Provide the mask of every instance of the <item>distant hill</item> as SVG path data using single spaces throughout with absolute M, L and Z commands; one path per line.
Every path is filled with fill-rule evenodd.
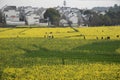
M 99 12 L 103 11 L 101 12 L 105 11 L 108 11 L 110 7 L 95 7 L 91 9 L 94 11 L 101 11 Z

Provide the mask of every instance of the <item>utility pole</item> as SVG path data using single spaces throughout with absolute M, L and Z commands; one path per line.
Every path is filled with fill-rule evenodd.
M 65 8 L 66 6 L 66 0 L 64 0 L 63 4 L 64 6 Z

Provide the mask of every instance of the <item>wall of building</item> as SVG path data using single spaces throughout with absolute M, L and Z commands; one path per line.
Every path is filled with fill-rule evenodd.
M 35 14 L 30 14 L 32 15 L 26 16 L 27 23 L 28 25 L 32 25 L 39 24 L 39 16 Z
M 19 15 L 20 13 L 16 10 L 6 10 L 8 11 L 3 11 L 3 15 L 5 19 L 6 24 L 9 25 L 25 25 L 25 21 L 20 21 L 20 16 Z
M 6 21 L 6 24 L 11 25 L 25 25 L 25 22 L 24 21 L 20 22 L 18 22 Z
M 5 11 L 4 14 L 6 21 L 10 21 L 17 22 L 19 21 L 19 12 L 14 10 L 8 10 L 10 11 Z
M 40 23 L 37 25 L 42 26 L 49 26 L 48 23 Z
M 69 20 L 74 24 L 78 24 L 78 17 L 76 16 L 72 16 L 74 17 L 70 17 Z

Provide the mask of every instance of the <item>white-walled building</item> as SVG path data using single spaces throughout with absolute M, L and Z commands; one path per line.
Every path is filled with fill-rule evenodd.
M 4 13 L 4 18 L 5 16 L 6 21 L 10 21 L 17 22 L 19 21 L 19 12 L 14 10 L 10 10 L 2 12 Z
M 83 18 L 82 15 L 79 9 L 78 8 L 64 7 L 59 7 L 59 6 L 54 9 L 58 10 L 62 18 L 63 19 L 65 19 L 68 23 L 69 25 L 76 27 L 74 26 L 79 26 L 84 25 L 84 19 L 83 21 L 84 16 Z M 60 25 L 61 23 L 61 21 L 64 21 L 62 20 L 60 20 Z M 64 18 L 63 17 L 64 15 Z M 72 24 L 70 24 L 70 23 L 71 23 Z
M 38 9 L 37 13 L 40 17 L 40 19 L 44 19 L 44 13 L 45 13 L 47 9 L 46 8 L 42 8 L 42 7 Z
M 71 26 L 78 26 L 78 18 L 77 13 L 73 12 L 72 12 L 68 14 L 68 20 L 72 22 Z
M 68 21 L 64 19 L 61 19 L 59 23 L 59 26 L 69 26 Z
M 34 12 L 34 8 L 31 7 L 31 6 L 28 6 L 24 7 L 24 13 L 26 14 L 31 11 L 32 12 Z
M 25 22 L 24 21 L 20 21 L 20 19 L 19 15 L 20 15 L 19 11 L 16 10 L 16 6 L 7 6 L 2 9 L 2 13 L 4 20 L 7 25 L 25 25 Z
M 43 11 L 40 13 L 36 11 L 37 12 L 32 11 L 28 11 L 30 12 L 27 12 L 25 16 L 27 24 L 30 25 L 35 25 L 44 26 L 48 26 L 48 22 L 44 22 L 44 11 Z
M 24 6 L 24 10 L 26 22 L 28 25 L 35 25 L 44 26 L 48 26 L 48 22 L 42 22 L 40 21 L 44 19 L 44 14 L 46 10 L 45 8 L 37 8 L 29 6 L 25 7 Z
M 30 13 L 26 15 L 26 21 L 28 25 L 35 25 L 39 24 L 39 22 L 40 16 L 37 15 L 33 13 Z

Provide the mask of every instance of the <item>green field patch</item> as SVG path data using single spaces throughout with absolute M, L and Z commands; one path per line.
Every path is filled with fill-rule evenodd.
M 34 38 L 15 38 L 11 39 L 1 39 L 1 41 L 3 41 L 0 47 L 1 51 L 0 55 L 1 54 L 2 55 L 1 58 L 2 65 L 6 66 L 17 67 L 31 66 L 39 64 L 42 65 L 47 65 L 64 64 L 73 64 L 90 63 L 102 62 L 111 63 L 120 63 L 120 56 L 116 51 L 116 49 L 118 49 L 120 45 L 119 44 L 120 42 L 117 40 L 102 41 L 92 40 L 91 41 L 87 40 L 83 41 L 85 40 L 73 39 L 52 39 Z M 2 46 L 3 45 L 5 46 Z
M 99 32 L 103 30 L 103 28 L 99 28 L 100 29 L 94 36 L 93 32 L 98 30 L 98 28 L 91 28 L 89 33 L 85 32 L 89 29 L 86 28 L 82 30 L 79 30 L 79 32 L 69 33 L 66 32 L 69 31 L 73 31 L 70 29 L 68 31 L 68 28 L 66 29 L 60 28 L 62 29 L 54 28 L 47 29 L 41 28 L 16 28 L 11 30 L 0 32 L 0 80 L 30 80 L 28 79 L 34 80 L 38 79 L 39 80 L 60 80 L 58 79 L 65 80 L 119 80 L 120 76 L 120 42 L 118 34 L 118 28 L 106 28 L 110 30 L 115 30 L 114 32 L 110 32 L 110 34 L 106 34 L 110 31 L 104 30 L 104 32 L 100 34 L 99 33 Z M 46 32 L 50 32 L 52 31 L 55 38 L 45 38 L 43 37 L 45 33 Z M 83 36 L 84 34 L 86 39 L 80 38 L 82 33 Z M 107 36 L 110 35 L 110 39 L 105 39 L 106 35 Z M 96 39 L 96 35 L 97 35 L 99 34 L 98 39 Z M 103 37 L 103 39 L 100 38 Z M 60 32 L 58 33 L 55 32 Z M 112 40 L 111 38 L 112 35 Z

